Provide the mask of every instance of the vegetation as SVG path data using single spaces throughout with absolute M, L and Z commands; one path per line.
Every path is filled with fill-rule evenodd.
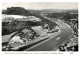
M 21 7 L 10 7 L 12 8 L 7 8 L 7 10 L 3 10 L 2 14 L 7 14 L 14 15 L 18 15 L 29 16 L 33 16 L 37 17 L 41 19 L 41 22 L 25 21 L 26 22 L 20 21 L 18 21 L 14 20 L 13 22 L 9 23 L 2 22 L 2 36 L 5 35 L 9 34 L 15 31 L 20 31 L 25 28 L 28 27 L 37 26 L 41 25 L 42 27 L 46 22 L 48 24 L 50 29 L 53 29 L 54 26 L 57 25 L 57 24 L 48 20 L 39 14 L 35 13 L 31 13 L 27 10 Z M 51 13 L 47 13 L 46 17 L 60 19 L 65 20 L 66 23 L 69 24 L 74 31 L 74 35 L 76 35 L 76 37 L 72 36 L 74 37 L 70 39 L 76 39 L 72 41 L 73 40 L 68 41 L 68 43 L 64 43 L 66 44 L 60 46 L 58 49 L 61 51 L 66 51 L 64 50 L 71 51 L 78 51 L 78 43 L 75 43 L 77 44 L 69 47 L 67 47 L 67 46 L 72 43 L 74 44 L 75 41 L 78 42 L 77 40 L 78 40 L 77 36 L 78 38 L 78 28 L 75 27 L 76 25 L 78 27 L 78 20 L 73 22 L 74 21 L 70 21 L 70 19 L 78 19 L 78 14 L 71 14 L 71 10 L 70 12 L 57 12 Z M 76 49 L 71 49 L 74 48 Z M 75 11 L 74 13 L 76 13 Z M 40 11 L 39 12 L 40 14 Z
M 72 14 L 69 12 L 63 12 L 59 13 L 52 13 L 47 15 L 47 17 L 52 18 L 58 18 L 63 19 L 69 21 L 71 19 L 77 18 L 78 16 L 78 14 Z
M 57 25 L 57 24 L 50 21 L 41 16 L 41 15 L 33 13 L 33 14 L 23 8 L 19 7 L 10 7 L 12 8 L 7 8 L 7 10 L 2 12 L 2 14 L 6 14 L 15 15 L 20 15 L 29 16 L 33 16 L 37 17 L 41 19 L 41 22 L 37 22 L 29 21 L 22 22 L 24 21 L 16 21 L 14 20 L 13 22 L 9 23 L 2 22 L 2 35 L 10 34 L 11 33 L 15 31 L 20 30 L 26 27 L 37 26 L 41 25 L 42 27 L 45 23 L 49 24 L 50 29 L 53 29 L 54 26 Z
M 31 13 L 23 8 L 21 7 L 10 7 L 12 8 L 7 8 L 7 10 L 3 10 L 2 13 L 2 14 L 6 14 L 15 15 L 23 15 L 27 16 L 31 15 Z

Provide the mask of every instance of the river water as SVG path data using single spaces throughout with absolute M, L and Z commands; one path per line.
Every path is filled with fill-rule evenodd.
M 57 47 L 59 46 L 70 37 L 73 33 L 71 27 L 67 24 L 59 20 L 60 21 L 55 22 L 60 26 L 60 30 L 63 31 L 58 35 L 56 37 L 52 38 L 49 40 L 41 44 L 35 45 L 34 47 L 27 49 L 23 50 L 26 51 L 49 51 L 53 50 Z M 61 38 L 59 40 L 55 40 L 58 38 Z

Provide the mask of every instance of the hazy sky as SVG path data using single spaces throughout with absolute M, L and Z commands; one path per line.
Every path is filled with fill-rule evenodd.
M 2 5 L 2 9 L 7 9 L 7 7 L 24 7 L 26 9 L 36 9 L 34 10 L 38 9 L 36 10 L 41 9 L 78 9 L 78 3 L 76 2 L 3 2 Z

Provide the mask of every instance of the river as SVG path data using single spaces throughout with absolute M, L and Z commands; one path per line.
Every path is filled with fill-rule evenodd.
M 65 23 L 60 20 L 56 21 L 55 22 L 60 26 L 60 30 L 63 31 L 58 35 L 54 37 L 52 35 L 50 40 L 49 38 L 49 40 L 44 42 L 41 44 L 34 45 L 34 46 L 28 49 L 23 50 L 26 51 L 49 51 L 56 50 L 54 49 L 61 45 L 64 41 L 68 40 L 69 38 L 73 33 L 73 31 L 69 25 Z M 57 39 L 58 38 L 60 39 Z

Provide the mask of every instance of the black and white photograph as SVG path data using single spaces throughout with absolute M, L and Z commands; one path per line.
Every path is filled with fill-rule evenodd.
M 78 52 L 79 50 L 78 35 L 79 37 L 78 32 L 78 2 L 2 2 L 2 14 L 1 12 L 2 18 L 2 33 L 1 31 L 2 35 L 1 34 L 2 38 L 2 42 L 1 43 L 2 47 L 2 51 L 55 51 L 72 52 Z

